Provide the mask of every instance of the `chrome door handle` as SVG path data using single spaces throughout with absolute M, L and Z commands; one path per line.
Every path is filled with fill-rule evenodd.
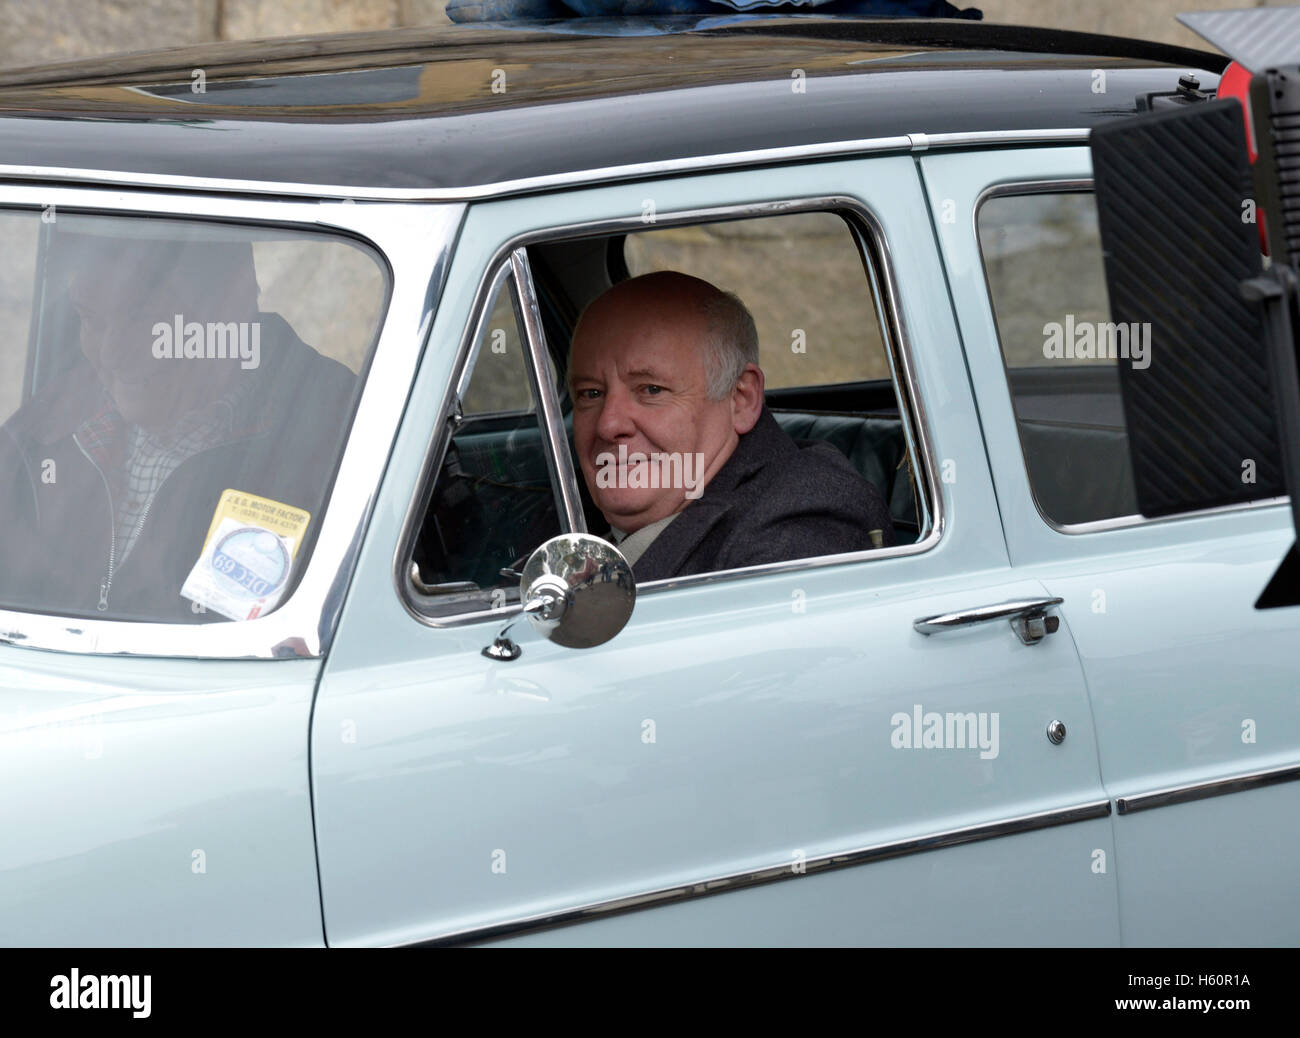
M 1003 619 L 1009 620 L 1013 629 L 1024 644 L 1034 644 L 1059 629 L 1060 617 L 1047 615 L 1046 611 L 1063 603 L 1062 597 L 1011 601 L 943 614 L 920 618 L 914 621 L 914 629 L 925 636 Z

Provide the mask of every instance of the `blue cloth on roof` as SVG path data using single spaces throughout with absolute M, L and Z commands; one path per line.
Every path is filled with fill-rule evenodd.
M 945 0 L 606 0 L 449 0 L 446 11 L 452 22 L 467 23 L 582 18 L 613 18 L 633 16 L 712 15 L 740 12 L 752 15 L 795 13 L 841 14 L 914 18 L 958 18 L 980 20 L 983 14 L 975 8 L 959 9 Z M 602 26 L 602 34 L 645 35 L 682 31 L 682 26 L 630 24 Z M 546 28 L 565 31 L 561 25 Z

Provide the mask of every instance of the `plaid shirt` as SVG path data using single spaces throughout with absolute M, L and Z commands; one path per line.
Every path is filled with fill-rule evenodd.
M 207 408 L 184 415 L 169 431 L 159 435 L 127 422 L 117 411 L 107 392 L 103 409 L 80 426 L 74 438 L 107 479 L 114 514 L 116 557 L 114 569 L 122 564 L 134 546 L 156 496 L 163 484 L 186 460 L 206 450 L 237 438 L 235 430 L 248 399 L 248 380 L 239 380 L 225 395 Z

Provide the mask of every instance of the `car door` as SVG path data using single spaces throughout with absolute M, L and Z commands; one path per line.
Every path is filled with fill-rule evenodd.
M 417 215 L 390 205 L 363 206 L 91 189 L 48 183 L 4 186 L 0 195 L 0 449 L 0 513 L 5 516 L 0 562 L 0 944 L 66 946 L 319 946 L 323 944 L 309 788 L 308 745 L 311 706 L 352 546 L 378 481 L 373 457 L 385 451 L 395 429 L 392 395 L 410 384 L 433 272 L 461 210 L 434 206 Z M 294 543 L 299 578 L 277 607 L 246 621 L 223 618 L 211 602 L 188 600 L 149 560 L 154 538 L 188 538 L 196 562 L 214 505 L 229 489 L 258 494 L 260 487 L 191 479 L 200 450 L 162 480 L 155 497 L 203 511 L 202 523 L 183 530 L 141 515 L 130 554 L 111 523 L 113 500 L 100 498 L 83 424 L 72 438 L 87 451 L 85 499 L 75 497 L 63 434 L 31 436 L 25 419 L 52 414 L 44 396 L 86 373 L 84 351 L 103 334 L 136 360 L 151 352 L 151 338 L 118 331 L 158 305 L 157 280 L 109 263 L 125 242 L 143 256 L 243 257 L 250 290 L 262 283 L 257 337 L 263 367 L 249 354 L 157 359 L 205 393 L 227 364 L 272 387 L 299 429 L 351 439 L 344 456 L 301 461 L 291 480 L 308 473 L 336 483 L 331 502 L 284 501 L 310 510 L 314 544 Z M 352 381 L 342 366 L 289 338 L 290 320 L 322 350 L 363 364 L 373 346 L 372 380 L 354 407 L 322 414 L 312 406 L 325 385 L 316 372 Z M 142 294 L 149 305 L 119 303 L 110 320 L 70 301 L 70 269 Z M 127 396 L 106 378 L 94 404 L 124 423 Z M 244 457 L 279 465 L 287 460 L 283 441 L 259 451 L 255 428 Z M 84 550 L 78 539 L 107 547 L 91 567 L 69 567 L 62 556 Z M 77 532 L 40 555 L 43 533 L 54 523 Z M 364 237 L 388 252 L 399 274 L 391 279 L 379 253 Z M 303 360 L 294 378 L 284 378 L 290 350 Z M 132 583 L 144 607 L 132 607 L 124 589 Z M 174 480 L 200 491 L 177 495 Z M 145 403 L 174 398 L 155 389 Z M 216 279 L 193 278 L 206 291 Z M 227 316 L 212 305 L 209 320 Z
M 921 166 L 959 318 L 1013 563 L 1064 600 L 1062 611 L 1083 661 L 1097 730 L 1104 787 L 1118 808 L 1113 821 L 1123 940 L 1134 945 L 1295 944 L 1300 937 L 1294 880 L 1300 865 L 1300 696 L 1295 679 L 1294 647 L 1300 623 L 1295 609 L 1255 610 L 1253 604 L 1293 539 L 1289 509 L 1280 501 L 1146 521 L 1137 513 L 1113 359 L 1108 374 L 1087 358 L 1085 324 L 1109 320 L 1093 202 L 1089 151 L 1080 146 L 925 156 Z M 1081 356 L 1072 361 L 1051 341 L 1068 327 Z M 1148 342 L 1149 355 L 1132 354 L 1135 365 L 1159 364 L 1159 342 Z M 1049 272 L 1025 290 L 1033 271 Z M 1003 354 L 1024 366 L 1004 368 Z
M 327 940 L 335 945 L 497 940 L 611 944 L 1007 944 L 1114 943 L 1118 938 L 1110 829 L 1082 673 L 1067 627 L 1026 645 L 1006 620 L 974 624 L 977 608 L 1046 597 L 1040 581 L 1010 566 L 980 430 L 915 165 L 899 155 L 603 186 L 472 206 L 317 695 L 312 728 L 313 794 Z M 407 593 L 404 528 L 418 505 L 423 471 L 441 466 L 445 420 L 458 414 L 454 390 L 498 278 L 517 277 L 527 341 L 540 329 L 525 246 L 555 237 L 804 209 L 848 212 L 879 253 L 880 304 L 897 346 L 897 379 L 912 399 L 916 450 L 932 518 L 918 543 L 856 556 L 779 564 L 737 577 L 640 586 L 633 617 L 618 637 L 595 649 L 569 650 L 514 625 L 522 656 L 508 663 L 483 657 L 511 609 L 430 620 Z M 930 717 L 983 724 L 984 748 L 934 730 Z M 917 620 L 952 613 L 965 625 L 932 636 L 917 632 Z M 549 462 L 573 486 L 572 459 L 563 451 Z M 1069 733 L 1059 744 L 1047 736 L 1053 721 Z M 552 395 L 546 372 L 534 384 Z

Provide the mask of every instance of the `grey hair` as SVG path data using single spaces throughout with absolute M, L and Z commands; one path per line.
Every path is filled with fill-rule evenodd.
M 759 364 L 758 336 L 753 316 L 736 294 L 720 291 L 701 307 L 708 327 L 704 356 L 708 398 L 715 401 L 723 400 L 733 391 L 747 364 Z

